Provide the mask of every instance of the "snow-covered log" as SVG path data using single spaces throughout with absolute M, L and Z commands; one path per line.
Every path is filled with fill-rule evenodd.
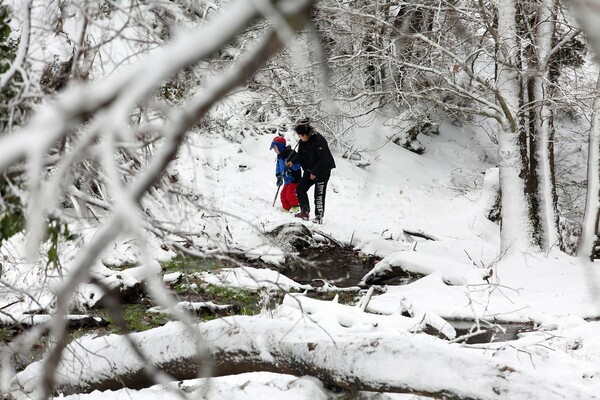
M 214 271 L 195 273 L 191 277 L 199 278 L 207 283 L 222 286 L 241 288 L 254 291 L 263 289 L 270 290 L 282 290 L 287 292 L 295 290 L 313 290 L 312 286 L 298 283 L 276 271 L 251 267 L 244 267 L 240 268 L 224 268 Z
M 88 307 L 94 307 L 102 304 L 102 300 L 106 294 L 117 295 L 123 300 L 136 295 L 143 291 L 147 279 L 150 273 L 157 276 L 161 274 L 161 265 L 155 260 L 153 260 L 144 266 L 134 267 L 119 271 L 115 271 L 98 264 L 94 265 L 90 274 L 90 283 L 81 284 L 78 291 L 79 299 L 80 303 Z
M 327 331 L 305 319 L 293 321 L 268 319 L 257 317 L 228 317 L 200 324 L 196 328 L 212 361 L 214 376 L 242 373 L 249 371 L 268 371 L 302 376 L 311 375 L 328 384 L 347 389 L 386 392 L 411 393 L 449 399 L 515 399 L 542 398 L 546 400 L 559 399 L 598 399 L 598 395 L 568 382 L 549 378 L 540 373 L 527 371 L 516 365 L 457 346 L 412 336 L 387 333 L 339 335 L 332 337 Z M 135 388 L 149 387 L 153 382 L 144 371 L 144 367 L 124 336 L 113 335 L 99 338 L 83 338 L 69 346 L 57 368 L 55 390 L 66 394 L 120 388 L 124 386 Z M 131 334 L 130 338 L 154 366 L 172 375 L 174 380 L 194 378 L 207 359 L 198 359 L 196 336 L 180 323 L 170 323 L 165 326 L 141 333 Z M 42 375 L 43 364 L 39 362 L 31 365 L 17 375 L 12 383 L 11 394 L 19 398 L 35 395 Z
M 492 271 L 488 269 L 476 268 L 471 265 L 451 261 L 447 259 L 426 254 L 410 251 L 400 251 L 387 256 L 375 265 L 373 269 L 362 278 L 359 286 L 370 285 L 380 283 L 392 278 L 410 273 L 422 275 L 427 275 L 435 273 L 441 274 L 441 278 L 447 285 L 458 286 L 472 284 L 483 284 L 491 276 Z

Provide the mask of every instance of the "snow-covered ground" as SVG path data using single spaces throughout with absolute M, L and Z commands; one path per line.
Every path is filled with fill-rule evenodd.
M 555 251 L 546 255 L 524 254 L 520 257 L 505 258 L 499 254 L 499 226 L 484 218 L 489 194 L 482 191 L 484 174 L 494 167 L 485 161 L 493 158 L 493 154 L 486 154 L 476 135 L 445 123 L 441 128 L 439 135 L 419 137 L 428 150 L 419 156 L 391 143 L 385 143 L 386 133 L 379 130 L 365 133 L 362 153 L 372 164 L 364 170 L 338 156 L 328 189 L 324 224 L 319 229 L 367 253 L 394 259 L 394 253 L 407 251 L 434 257 L 423 262 L 429 267 L 415 266 L 415 272 L 435 273 L 411 285 L 389 288 L 388 292 L 373 299 L 370 305 L 376 311 L 387 310 L 399 297 L 407 296 L 427 309 L 445 317 L 462 319 L 485 318 L 506 321 L 533 321 L 541 323 L 550 318 L 573 316 L 592 318 L 599 316 L 600 305 L 595 297 L 599 278 L 592 265 Z M 230 224 L 233 240 L 250 249 L 264 245 L 265 240 L 253 233 L 255 228 L 293 221 L 292 217 L 271 206 L 276 188 L 273 175 L 273 155 L 267 150 L 272 136 L 246 138 L 241 144 L 213 143 L 206 155 L 216 170 L 210 172 L 218 175 L 218 179 L 202 179 L 198 188 L 213 195 L 218 207 L 242 216 L 247 221 Z M 481 270 L 493 269 L 492 285 L 448 286 L 443 281 L 444 260 L 453 265 L 458 264 Z M 437 240 L 410 243 L 404 242 L 403 230 L 422 232 Z M 193 166 L 186 160 L 180 160 L 192 172 Z M 287 133 L 288 142 L 295 143 L 293 135 Z M 247 165 L 243 172 L 239 172 L 238 165 Z
M 592 265 L 554 251 L 546 255 L 528 254 L 506 258 L 498 254 L 499 227 L 484 217 L 490 194 L 482 190 L 485 172 L 493 181 L 493 155 L 474 133 L 443 123 L 439 135 L 419 137 L 428 150 L 421 157 L 385 140 L 389 133 L 382 128 L 363 133 L 355 145 L 370 165 L 363 169 L 336 154 L 336 168 L 329 183 L 324 223 L 318 229 L 366 253 L 384 257 L 375 270 L 399 265 L 427 276 L 407 286 L 387 286 L 387 291 L 370 299 L 366 310 L 396 319 L 378 321 L 375 328 L 353 330 L 355 337 L 367 339 L 374 334 L 410 335 L 418 321 L 393 317 L 408 309 L 418 318 L 454 339 L 453 329 L 444 326 L 443 319 L 500 322 L 533 322 L 542 329 L 513 341 L 463 349 L 465 354 L 486 355 L 507 361 L 519 368 L 536 372 L 549 381 L 568 378 L 586 394 L 598 389 L 596 361 L 600 358 L 600 324 L 590 321 L 600 316 L 597 294 L 600 279 Z M 275 271 L 285 252 L 259 233 L 281 224 L 295 222 L 293 216 L 279 210 L 279 200 L 272 206 L 275 191 L 274 154 L 268 150 L 272 135 L 251 136 L 238 143 L 231 143 L 219 137 L 206 134 L 192 136 L 169 171 L 177 174 L 179 182 L 202 198 L 202 203 L 211 207 L 203 211 L 222 218 L 221 226 L 227 226 L 230 246 L 273 263 L 273 271 L 249 269 L 204 275 L 206 280 L 242 287 L 263 287 L 270 282 L 279 287 L 304 289 Z M 207 398 L 327 398 L 328 392 L 316 380 L 263 374 L 214 379 L 206 390 Z M 334 336 L 342 331 L 342 319 L 362 320 L 353 313 L 317 305 L 310 319 Z M 170 396 L 172 392 L 159 388 L 137 391 L 128 390 L 81 395 L 82 399 L 109 398 L 145 398 Z M 125 238 L 104 255 L 106 264 L 138 260 L 133 243 Z M 156 215 L 181 213 L 179 223 L 192 226 L 206 222 L 200 212 L 162 206 L 149 210 Z M 288 301 L 261 317 L 266 321 L 303 319 Z M 14 270 L 5 270 L 3 278 L 16 287 L 30 285 L 36 275 L 33 265 L 29 276 Z M 4 256 L 13 258 L 24 238 L 17 236 L 3 247 Z M 404 231 L 421 232 L 436 240 L 407 241 Z M 155 258 L 162 261 L 172 255 L 149 242 Z M 34 365 L 21 374 L 21 380 L 37 375 Z M 83 338 L 80 347 L 89 349 L 94 338 Z M 46 281 L 35 286 L 42 292 L 48 289 Z M 296 138 L 288 131 L 286 137 L 293 146 Z M 37 301 L 50 301 L 50 292 Z M 408 398 L 412 396 L 397 394 L 390 398 Z M 153 333 L 146 333 L 146 340 L 154 338 Z M 2 304 L 9 304 L 12 298 L 6 297 Z M 133 272 L 127 279 L 137 279 Z

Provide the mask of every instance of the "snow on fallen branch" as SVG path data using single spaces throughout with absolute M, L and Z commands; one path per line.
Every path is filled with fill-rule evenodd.
M 456 331 L 451 325 L 435 314 L 422 312 L 411 314 L 411 316 L 405 316 L 399 313 L 384 315 L 363 312 L 359 307 L 338 304 L 336 300 L 328 302 L 314 299 L 300 295 L 288 295 L 284 296 L 283 305 L 300 310 L 321 327 L 330 332 L 338 332 L 342 328 L 355 332 L 389 331 L 406 333 L 422 331 L 427 325 L 437 330 L 449 339 L 456 338 Z M 411 308 L 412 312 L 412 306 L 406 306 Z
M 191 274 L 192 277 L 201 279 L 206 283 L 221 286 L 239 288 L 247 290 L 256 291 L 264 290 L 269 291 L 277 291 L 292 292 L 307 291 L 323 293 L 332 292 L 357 292 L 361 290 L 359 286 L 343 287 L 337 287 L 322 279 L 313 279 L 313 284 L 302 284 L 297 282 L 274 270 L 244 266 L 245 267 L 223 268 L 219 270 Z
M 363 286 L 375 284 L 404 274 L 408 272 L 424 275 L 429 275 L 435 273 L 439 274 L 444 283 L 448 285 L 457 286 L 486 283 L 492 273 L 491 269 L 476 268 L 472 265 L 455 262 L 444 258 L 416 252 L 412 251 L 401 251 L 390 254 L 377 263 L 371 271 L 364 276 L 358 286 Z
M 431 341 L 430 337 L 408 336 L 387 332 L 333 335 L 303 318 L 297 321 L 275 320 L 258 317 L 228 317 L 196 325 L 197 333 L 203 338 L 212 362 L 214 376 L 220 376 L 255 371 L 265 371 L 291 374 L 298 376 L 311 375 L 328 384 L 347 389 L 383 392 L 409 393 L 453 399 L 511 399 L 542 398 L 546 400 L 572 398 L 598 399 L 597 395 L 567 382 L 550 379 L 539 373 L 526 371 L 511 363 L 495 359 L 455 345 Z M 56 391 L 66 394 L 130 387 L 141 388 L 151 386 L 152 380 L 144 373 L 144 367 L 123 336 L 111 335 L 98 338 L 82 338 L 69 345 L 56 370 Z M 175 322 L 146 332 L 131 334 L 130 338 L 155 366 L 178 380 L 195 378 L 201 365 L 209 361 L 196 357 L 196 336 L 181 323 Z M 42 363 L 36 362 L 15 376 L 11 386 L 11 395 L 21 398 L 34 395 L 40 384 Z

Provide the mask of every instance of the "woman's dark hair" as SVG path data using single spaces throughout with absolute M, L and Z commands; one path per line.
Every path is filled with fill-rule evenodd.
M 312 127 L 307 123 L 302 124 L 296 125 L 294 129 L 298 135 L 308 135 L 311 133 L 312 129 Z

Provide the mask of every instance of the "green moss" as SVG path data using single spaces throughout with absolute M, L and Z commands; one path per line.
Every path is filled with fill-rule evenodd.
M 259 302 L 260 298 L 260 294 L 256 292 L 238 288 L 231 288 L 210 284 L 206 284 L 198 291 L 204 297 L 221 304 L 237 304 L 240 308 L 240 314 L 245 315 L 252 315 L 257 314 L 260 310 Z
M 125 324 L 128 330 L 131 331 L 139 332 L 158 327 L 163 325 L 172 319 L 169 315 L 165 314 L 149 313 L 146 312 L 149 307 L 143 304 L 123 304 L 121 310 Z M 100 309 L 99 315 L 106 319 L 110 324 L 107 329 L 112 333 L 122 333 L 120 328 L 117 324 L 113 313 L 106 309 Z
M 248 290 L 236 288 L 232 288 L 210 284 L 206 284 L 203 289 L 204 293 L 213 298 L 236 301 L 245 302 L 252 301 L 256 299 L 257 295 L 256 293 Z
M 0 329 L 0 342 L 9 342 L 12 338 L 14 335 L 14 331 L 6 329 Z
M 178 255 L 170 260 L 165 262 L 160 263 L 161 265 L 162 270 L 166 272 L 175 272 L 180 271 L 184 268 L 185 268 L 187 258 Z
M 219 269 L 230 266 L 224 261 L 212 258 L 206 258 L 177 255 L 177 256 L 168 261 L 161 263 L 162 270 L 167 273 L 174 272 L 189 272 L 189 273 L 201 271 L 207 271 Z

